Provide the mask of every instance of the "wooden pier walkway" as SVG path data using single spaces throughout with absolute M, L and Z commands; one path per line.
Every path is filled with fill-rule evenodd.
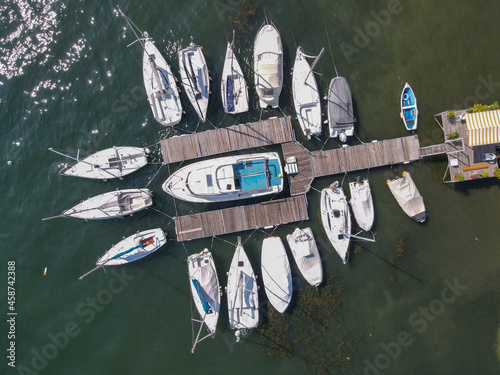
M 236 232 L 306 220 L 308 220 L 307 206 L 305 195 L 269 201 L 251 205 L 241 206 L 219 210 L 177 217 L 174 218 L 177 237 L 177 241 L 184 241 Z
M 240 150 L 290 142 L 295 140 L 290 116 L 279 118 L 272 118 L 265 120 L 252 123 L 248 123 L 191 134 L 176 136 L 166 139 L 160 141 L 161 149 L 163 157 L 163 163 L 166 164 Z
M 295 143 L 291 144 L 283 144 L 282 147 L 285 158 L 292 156 L 296 156 L 298 163 L 298 173 L 294 175 L 288 175 L 291 194 L 292 196 L 306 193 L 314 178 L 341 173 L 351 172 L 359 170 L 414 161 L 420 159 L 420 147 L 417 135 L 410 136 L 375 142 L 324 151 L 309 152 Z

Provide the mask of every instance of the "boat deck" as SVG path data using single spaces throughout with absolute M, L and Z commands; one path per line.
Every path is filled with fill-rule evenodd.
M 236 125 L 225 128 L 221 128 L 197 133 L 171 137 L 160 141 L 162 155 L 164 164 L 173 163 L 240 150 L 248 149 L 294 141 L 295 139 L 290 116 L 279 118 L 273 118 L 261 121 Z
M 299 221 L 308 220 L 307 206 L 305 195 L 304 195 L 254 204 L 176 217 L 174 218 L 177 238 L 178 241 L 184 241 L 224 234 L 289 223 Z

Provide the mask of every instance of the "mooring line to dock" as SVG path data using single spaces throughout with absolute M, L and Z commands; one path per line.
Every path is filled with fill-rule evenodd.
M 226 112 L 223 118 L 219 123 L 216 128 L 217 129 L 218 129 L 227 116 L 227 114 Z
M 219 128 L 217 127 L 207 118 L 206 121 L 212 125 L 212 127 L 216 130 Z M 198 125 L 197 128 L 195 129 L 198 129 Z
M 365 144 L 365 142 L 364 142 L 359 138 L 355 132 L 354 133 L 354 134 L 358 140 L 361 144 Z
M 212 238 L 212 248 L 213 246 L 213 240 L 214 238 L 222 241 L 234 246 L 238 245 L 236 244 L 231 242 L 219 237 L 215 235 L 213 235 Z
M 257 229 L 256 227 L 249 236 L 243 241 L 242 245 L 244 245 L 250 237 L 254 234 Z
M 160 167 L 149 182 L 147 184 L 145 187 L 146 189 L 156 177 L 160 171 L 163 166 L 163 164 L 161 164 Z
M 326 34 L 327 36 L 328 43 L 331 56 L 335 71 L 337 76 L 338 76 L 338 73 L 334 59 L 332 50 L 329 36 L 328 31 L 326 27 L 326 25 L 324 25 Z
M 150 209 L 151 209 L 157 212 L 166 216 L 172 220 L 173 222 L 174 218 L 173 217 L 158 209 L 151 207 L 147 208 Z

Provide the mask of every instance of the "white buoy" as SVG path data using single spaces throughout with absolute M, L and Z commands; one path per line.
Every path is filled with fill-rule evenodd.
M 47 267 L 45 267 L 43 275 L 46 276 L 47 272 Z
M 241 333 L 240 330 L 236 330 L 235 333 L 236 339 L 236 343 L 239 343 L 240 341 L 240 337 Z
M 7 165 L 10 165 L 8 166 L 12 165 L 12 161 L 8 160 L 10 161 L 7 161 Z

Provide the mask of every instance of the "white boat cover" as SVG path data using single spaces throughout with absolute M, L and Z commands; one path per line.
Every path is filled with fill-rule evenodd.
M 297 49 L 292 78 L 292 90 L 295 109 L 298 120 L 304 134 L 309 140 L 312 135 L 321 135 L 321 106 L 319 93 L 314 74 L 312 70 L 300 45 Z
M 152 205 L 152 192 L 148 189 L 126 189 L 109 192 L 92 197 L 76 205 L 70 209 L 64 211 L 60 216 L 78 218 L 88 220 L 94 220 L 107 219 L 126 216 L 146 208 Z
M 114 147 L 99 151 L 84 158 L 72 165 L 64 168 L 60 172 L 61 175 L 72 176 L 95 179 L 105 179 L 120 178 L 136 171 L 147 164 L 146 149 L 137 147 L 115 146 Z
M 420 194 L 409 172 L 403 172 L 403 176 L 387 182 L 391 192 L 404 212 L 411 218 L 418 222 L 424 222 L 426 217 L 426 212 L 423 198 Z
M 167 240 L 164 232 L 159 228 L 139 232 L 124 239 L 115 245 L 96 261 L 96 266 L 104 265 L 108 266 L 115 265 L 120 265 L 132 262 L 142 258 L 157 250 L 165 244 Z
M 287 241 L 290 247 L 296 263 L 301 273 L 308 283 L 313 286 L 318 286 L 321 284 L 323 277 L 322 265 L 318 249 L 311 229 L 309 228 L 302 229 L 296 228 L 292 234 L 287 235 Z
M 348 251 L 351 234 L 351 221 L 349 207 L 347 200 L 344 194 L 343 189 L 332 184 L 331 187 L 323 189 L 321 193 L 321 199 L 320 203 L 321 211 L 321 215 L 323 226 L 331 243 L 341 258 L 344 264 L 347 264 L 348 255 Z
M 283 313 L 289 305 L 292 295 L 292 278 L 289 261 L 283 243 L 279 237 L 268 237 L 263 240 L 261 258 L 262 276 L 266 294 L 271 304 L 278 312 Z
M 161 124 L 165 126 L 173 126 L 180 122 L 182 115 L 182 107 L 176 82 L 169 65 L 154 44 L 154 42 L 145 31 L 143 41 L 143 78 L 148 100 L 150 103 L 151 109 L 156 120 Z
M 254 272 L 240 240 L 238 242 L 228 274 L 227 291 L 228 309 L 229 321 L 231 329 L 235 329 L 246 330 L 258 327 L 259 317 L 258 288 Z
M 371 191 L 368 179 L 362 179 L 364 180 L 349 183 L 351 198 L 350 202 L 355 219 L 362 230 L 368 231 L 372 228 L 374 220 L 374 209 Z
M 210 332 L 214 335 L 216 330 L 216 325 L 218 320 L 220 307 L 220 298 L 219 283 L 212 255 L 206 248 L 203 252 L 189 256 L 187 261 L 188 265 L 191 291 L 194 302 L 201 317 Z

